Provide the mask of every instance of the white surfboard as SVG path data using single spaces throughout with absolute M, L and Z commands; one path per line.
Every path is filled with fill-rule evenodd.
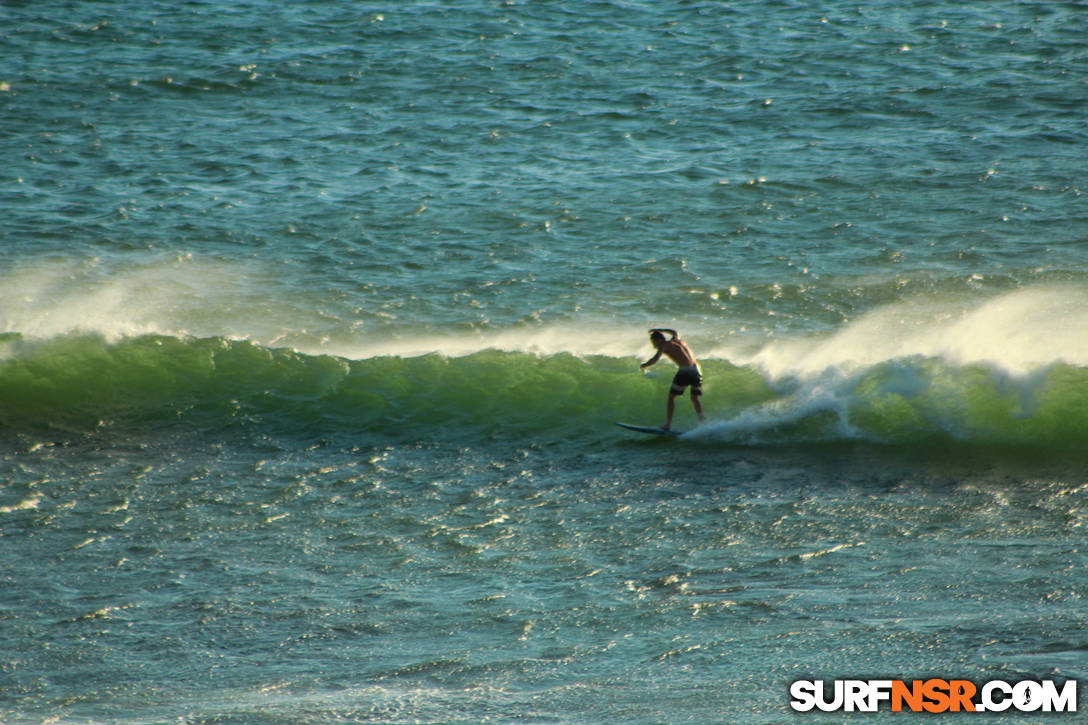
M 685 432 L 674 430 L 665 430 L 659 427 L 645 426 L 641 426 L 617 422 L 616 425 L 622 428 L 642 433 L 649 434 L 672 437 L 676 437 L 681 435 Z

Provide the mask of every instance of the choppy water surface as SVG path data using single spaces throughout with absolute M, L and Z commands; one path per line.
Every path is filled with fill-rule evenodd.
M 0 506 L 0 720 L 82 722 L 783 722 L 790 681 L 823 677 L 1084 679 L 1086 465 L 1088 424 L 1088 214 L 1083 200 L 1088 16 L 1077 3 L 631 3 L 472 2 L 451 3 L 7 4 L 0 42 Z M 677 440 L 646 439 L 613 427 L 614 421 L 661 424 L 671 368 L 640 375 L 648 326 L 677 327 L 703 361 L 708 422 Z M 691 405 L 679 401 L 676 427 L 693 428 Z

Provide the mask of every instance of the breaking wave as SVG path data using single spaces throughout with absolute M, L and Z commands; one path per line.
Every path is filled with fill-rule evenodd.
M 670 376 L 642 376 L 631 357 L 542 354 L 488 349 L 453 357 L 434 353 L 413 357 L 381 356 L 362 359 L 310 354 L 238 340 L 148 335 L 112 341 L 98 336 L 75 334 L 34 341 L 10 332 L 0 339 L 0 426 L 10 431 L 144 431 L 180 426 L 207 429 L 238 427 L 323 434 L 333 431 L 411 439 L 523 438 L 536 441 L 590 440 L 624 435 L 611 425 L 616 421 L 660 424 Z M 686 436 L 689 441 L 760 445 L 853 441 L 910 446 L 938 442 L 1078 451 L 1088 439 L 1088 367 L 1058 361 L 1023 372 L 981 362 L 959 362 L 918 354 L 861 365 L 827 365 L 816 375 L 772 375 L 758 364 L 712 359 L 705 361 L 707 423 Z M 686 401 L 678 401 L 676 427 L 689 427 L 693 415 Z

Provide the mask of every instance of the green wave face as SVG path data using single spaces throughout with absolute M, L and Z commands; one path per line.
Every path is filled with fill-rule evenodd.
M 849 420 L 861 430 L 880 440 L 906 443 L 935 438 L 946 438 L 989 445 L 1025 446 L 1042 448 L 1079 449 L 1088 438 L 1088 369 L 1059 362 L 1026 375 L 1012 376 L 984 365 L 956 367 L 937 359 L 918 358 L 884 363 L 867 371 L 854 385 Z
M 65 336 L 37 342 L 10 335 L 0 341 L 0 425 L 9 430 L 140 431 L 198 426 L 208 429 L 242 426 L 320 435 L 335 431 L 425 440 L 489 436 L 551 441 L 612 435 L 616 420 L 655 425 L 663 421 L 671 370 L 654 377 L 639 375 L 635 359 L 564 354 L 547 356 L 487 350 L 464 356 L 378 357 L 360 360 L 306 354 L 220 338 L 138 337 L 112 343 L 95 336 Z M 768 380 L 754 368 L 713 359 L 705 363 L 707 424 L 692 434 L 695 441 L 766 445 L 857 440 L 911 446 L 933 441 L 1077 450 L 1088 435 L 1088 369 L 1059 363 L 1016 377 L 984 365 L 957 366 L 936 358 L 915 357 L 884 362 L 849 374 L 833 370 L 816 379 Z M 691 428 L 695 416 L 687 399 L 677 400 L 676 428 Z
M 619 419 L 663 421 L 667 378 L 644 378 L 631 360 L 603 357 L 580 358 L 569 354 L 546 356 L 488 350 L 465 356 L 379 357 L 361 360 L 308 355 L 284 349 L 270 349 L 245 341 L 147 336 L 110 343 L 98 337 L 70 336 L 32 343 L 9 335 L 5 359 L 0 364 L 0 423 L 9 428 L 51 428 L 84 431 L 107 427 L 126 428 L 191 424 L 210 425 L 245 424 L 314 430 L 343 429 L 429 437 L 445 430 L 519 434 L 610 425 Z M 720 363 L 711 366 L 717 376 L 731 381 L 731 401 L 748 404 L 771 397 L 756 373 Z

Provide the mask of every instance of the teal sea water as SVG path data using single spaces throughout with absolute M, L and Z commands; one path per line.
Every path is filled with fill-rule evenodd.
M 792 713 L 787 689 L 793 680 L 854 677 L 1088 680 L 1088 50 L 1088 6 L 1078 2 L 523 1 L 249 3 L 6 2 L 0 9 L 0 717 L 2 722 L 469 723 L 843 722 L 859 716 Z M 671 364 L 640 374 L 651 326 L 676 327 L 703 362 L 707 423 L 678 400 L 675 441 L 637 435 L 613 423 L 662 424 Z M 982 721 L 1039 722 L 1039 715 L 1005 713 Z

